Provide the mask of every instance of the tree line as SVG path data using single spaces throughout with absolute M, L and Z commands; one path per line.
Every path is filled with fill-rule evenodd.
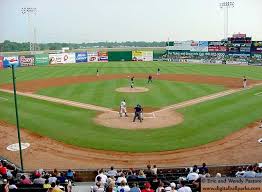
M 166 42 L 162 41 L 161 42 L 153 41 L 155 42 L 135 41 L 128 41 L 124 42 L 105 42 L 85 43 L 41 43 L 37 44 L 37 49 L 40 50 L 60 50 L 64 47 L 69 47 L 69 49 L 75 49 L 96 48 L 109 48 L 130 47 L 165 47 Z M 30 47 L 28 42 L 21 42 L 23 43 L 8 41 L 10 40 L 5 40 L 4 42 L 0 43 L 0 52 L 6 52 L 25 51 L 29 51 Z

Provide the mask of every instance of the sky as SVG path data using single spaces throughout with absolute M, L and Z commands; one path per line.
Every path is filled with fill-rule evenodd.
M 33 38 L 33 28 L 35 28 L 37 42 L 41 43 L 54 42 L 60 42 L 79 43 L 86 42 L 115 41 L 119 42 L 126 41 L 147 41 L 188 40 L 221 40 L 224 36 L 224 11 L 218 6 L 223 0 L 0 0 L 0 42 L 7 40 L 22 42 L 26 42 Z M 234 0 L 236 6 L 229 10 L 229 35 L 240 32 L 252 36 L 253 40 L 262 40 L 262 0 Z M 24 7 L 33 7 L 37 9 L 37 14 L 31 16 L 31 25 L 29 25 L 27 15 L 23 15 L 20 10 Z

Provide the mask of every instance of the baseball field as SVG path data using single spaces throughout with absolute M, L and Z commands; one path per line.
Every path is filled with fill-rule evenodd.
M 164 62 L 111 62 L 105 63 L 54 65 L 55 66 L 19 68 L 16 69 L 16 77 L 18 96 L 18 103 L 22 140 L 32 145 L 23 152 L 27 161 L 26 168 L 42 167 L 47 166 L 52 167 L 99 167 L 114 164 L 118 166 L 138 166 L 151 162 L 166 165 L 187 165 L 192 162 L 199 163 L 205 161 L 211 164 L 247 163 L 258 162 L 262 157 L 261 145 L 256 141 L 262 137 L 261 129 L 257 128 L 258 122 L 262 117 L 262 68 L 254 66 L 242 66 L 206 64 L 180 64 Z M 0 153 L 18 163 L 18 153 L 10 152 L 5 149 L 7 145 L 17 142 L 15 125 L 16 121 L 12 89 L 12 76 L 10 69 L 0 71 L 0 118 L 1 144 Z M 144 121 L 132 123 L 133 109 L 136 104 L 140 104 L 144 109 Z M 124 98 L 127 103 L 129 117 L 120 118 L 118 112 L 120 103 Z M 133 92 L 129 90 L 131 76 L 135 77 L 134 86 L 144 88 L 146 92 Z M 248 79 L 248 88 L 242 89 L 242 79 L 245 75 Z M 153 77 L 153 83 L 147 83 L 147 78 L 150 73 Z M 126 88 L 127 91 L 121 92 L 115 91 L 119 88 Z M 156 76 L 157 68 L 161 68 L 161 74 Z M 100 76 L 95 76 L 98 68 Z M 37 154 L 39 158 L 34 158 Z M 65 162 L 70 160 L 70 164 Z

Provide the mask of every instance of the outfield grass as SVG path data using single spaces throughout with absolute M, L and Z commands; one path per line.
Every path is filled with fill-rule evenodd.
M 148 73 L 155 74 L 158 67 L 161 69 L 161 73 L 193 74 L 211 75 L 215 76 L 238 77 L 243 77 L 244 74 L 250 79 L 262 79 L 262 67 L 256 66 L 239 66 L 215 64 L 178 64 L 170 62 L 110 62 L 108 63 L 103 63 L 81 64 L 68 64 L 52 66 L 34 67 L 17 68 L 16 72 L 18 81 L 26 80 L 39 79 L 59 77 L 71 76 L 86 75 L 92 75 L 96 74 L 96 70 L 99 69 L 101 74 L 105 73 L 108 74 L 131 73 Z M 10 68 L 4 70 L 0 70 L 0 84 L 9 83 L 12 81 Z
M 224 90 L 224 86 L 219 86 L 204 84 L 196 84 L 179 82 L 162 80 L 154 80 L 153 83 L 148 84 L 146 79 L 135 79 L 135 86 L 140 86 L 149 88 L 149 92 L 137 93 L 120 93 L 114 90 L 117 88 L 129 86 L 129 79 L 119 79 L 117 80 L 101 81 L 77 84 L 69 85 L 58 87 L 51 87 L 43 89 L 37 92 L 39 94 L 70 100 L 86 103 L 88 103 L 111 108 L 115 108 L 119 107 L 121 100 L 126 99 L 128 106 L 132 107 L 139 103 L 143 105 L 143 107 L 160 107 L 167 106 L 172 104 L 199 97 L 207 95 Z
M 231 133 L 236 131 L 261 118 L 262 116 L 262 96 L 253 95 L 258 92 L 262 92 L 262 87 L 257 87 L 251 89 L 182 109 L 178 111 L 183 114 L 185 119 L 183 123 L 175 126 L 160 129 L 131 131 L 129 130 L 108 128 L 95 124 L 92 119 L 96 114 L 96 112 L 24 97 L 18 96 L 21 127 L 25 128 L 41 135 L 46 136 L 73 145 L 98 149 L 121 151 L 144 152 L 171 150 L 197 146 L 220 139 Z M 142 63 L 128 62 L 113 62 L 111 63 L 103 63 L 41 67 L 20 68 L 16 70 L 17 74 L 17 81 L 56 77 L 73 76 L 91 74 L 95 74 L 97 68 L 100 68 L 101 73 L 115 74 L 124 73 L 154 73 L 159 66 L 162 73 L 196 74 L 211 75 L 234 77 L 242 77 L 243 74 L 253 79 L 262 79 L 262 67 L 257 67 L 243 66 L 180 64 L 157 62 Z M 179 99 L 183 100 L 185 97 L 189 98 L 199 93 L 204 94 L 222 87 L 199 85 L 195 85 L 183 83 L 159 81 L 165 87 L 176 85 L 174 90 L 167 89 L 165 94 L 170 94 L 175 97 L 167 100 L 176 102 Z M 15 124 L 15 116 L 13 98 L 11 94 L 4 93 L 0 92 L 0 114 L 0 119 L 10 123 Z M 83 91 L 83 95 L 74 94 L 74 90 L 85 89 L 85 85 L 70 85 L 70 89 L 56 88 L 62 90 L 66 95 L 66 89 L 71 91 L 67 94 L 72 96 L 79 101 L 84 101 L 86 96 L 90 100 L 95 99 L 100 99 L 99 92 L 89 97 L 87 92 Z M 0 84 L 11 82 L 11 70 L 4 70 L 0 72 Z M 162 97 L 168 97 L 164 95 L 158 98 L 158 94 L 163 93 L 162 89 L 157 91 L 157 87 L 154 82 L 155 89 L 151 89 L 156 92 L 156 98 L 149 98 L 153 102 L 157 102 L 159 106 L 164 104 L 165 101 L 161 101 Z M 120 98 L 116 97 L 108 97 L 109 102 L 104 105 L 119 105 Z M 105 82 L 101 81 L 90 84 L 85 84 L 90 88 L 101 83 L 101 86 L 110 86 Z M 114 86 L 125 82 L 119 81 L 115 81 Z M 176 91 L 182 94 L 180 98 L 176 95 Z M 52 94 L 59 94 L 52 90 Z M 189 86 L 190 90 L 182 92 L 188 88 Z M 192 89 L 198 90 L 196 94 Z M 9 99 L 6 101 L 1 98 Z
M 252 122 L 261 118 L 262 114 L 262 108 L 257 106 L 262 106 L 262 97 L 253 95 L 262 91 L 262 87 L 259 87 L 244 91 L 228 96 L 214 100 L 192 106 L 179 110 L 184 116 L 185 120 L 182 124 L 172 127 L 159 129 L 130 131 L 128 130 L 107 128 L 93 123 L 92 119 L 96 114 L 95 112 L 72 107 L 47 102 L 19 96 L 19 107 L 21 127 L 26 128 L 34 132 L 66 143 L 84 147 L 99 149 L 122 151 L 143 152 L 171 150 L 196 146 L 220 139 L 231 133 L 240 129 Z M 6 98 L 10 100 L 0 102 L 1 107 L 0 114 L 1 119 L 9 122 L 15 124 L 15 117 L 13 100 L 12 95 L 4 93 L 0 93 L 0 97 Z

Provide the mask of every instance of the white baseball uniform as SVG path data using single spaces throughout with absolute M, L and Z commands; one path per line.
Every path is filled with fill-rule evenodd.
M 126 114 L 127 113 L 126 106 L 126 102 L 125 101 L 121 101 L 120 106 L 120 115 L 121 117 L 124 112 Z

